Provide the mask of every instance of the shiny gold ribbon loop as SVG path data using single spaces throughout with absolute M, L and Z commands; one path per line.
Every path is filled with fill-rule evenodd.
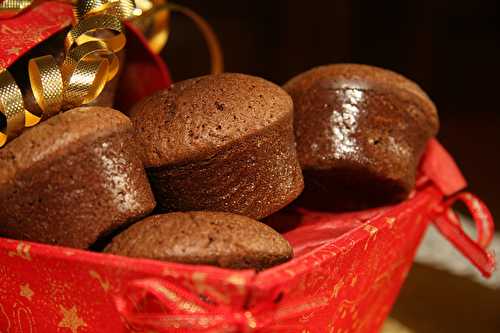
M 118 73 L 120 64 L 119 59 L 116 55 L 115 53 L 109 53 L 102 56 L 108 60 L 109 66 L 107 76 L 107 82 L 111 81 Z
M 3 0 L 0 4 L 0 11 L 8 11 L 6 10 L 15 11 L 21 11 L 26 8 L 30 6 L 33 2 L 33 0 Z
M 106 44 L 100 41 L 92 41 L 81 45 L 71 50 L 67 56 L 63 64 L 63 74 L 67 83 L 65 95 L 65 107 L 72 107 L 90 102 L 99 95 L 113 72 L 116 74 L 117 68 L 112 70 L 111 66 L 117 66 L 117 59 L 112 52 L 106 48 Z M 107 59 L 112 59 L 116 58 L 116 61 L 111 60 L 111 62 Z
M 14 79 L 8 71 L 0 69 L 0 146 L 3 146 L 10 136 L 17 136 L 23 129 L 25 125 L 25 111 L 23 97 L 21 92 Z
M 65 107 L 70 108 L 88 103 L 96 98 L 102 91 L 107 81 L 107 72 L 109 67 L 109 63 L 107 59 L 102 59 L 98 60 L 86 60 L 80 61 L 71 74 L 65 93 Z
M 150 47 L 154 52 L 159 53 L 163 48 L 168 38 L 169 34 L 167 26 L 170 12 L 178 12 L 188 17 L 195 24 L 202 34 L 208 47 L 211 60 L 211 73 L 215 74 L 223 72 L 224 63 L 222 50 L 218 39 L 210 24 L 197 13 L 186 7 L 170 3 L 166 3 L 166 0 L 136 0 L 137 6 L 142 10 L 143 14 L 133 21 L 145 34 L 148 39 Z
M 120 20 L 115 16 L 103 14 L 104 15 L 97 15 L 86 18 L 78 23 L 68 34 L 65 40 L 65 46 L 66 50 L 70 50 L 75 44 L 80 45 L 92 41 L 99 41 L 104 42 L 109 49 L 114 52 L 118 52 L 125 46 L 126 38 L 123 32 L 123 26 Z M 109 33 L 111 37 L 103 36 L 95 36 L 100 32 Z
M 28 68 L 31 87 L 36 101 L 43 112 L 43 114 L 33 114 L 27 111 L 26 118 L 26 125 L 29 127 L 36 125 L 43 117 L 48 118 L 54 115 L 60 111 L 63 101 L 63 81 L 61 71 L 54 57 L 49 55 L 30 60 Z
M 140 15 L 140 11 L 138 11 L 133 0 L 107 0 L 112 4 L 105 12 L 110 15 L 114 15 L 123 21 L 128 20 L 139 15 Z
M 148 40 L 150 48 L 156 53 L 160 53 L 167 41 L 169 36 L 169 31 L 168 26 L 170 18 L 170 10 L 166 6 L 166 0 L 135 0 L 136 5 L 142 14 L 136 16 L 133 20 L 134 24 L 142 31 Z
M 117 17 L 121 20 L 127 20 L 140 14 L 137 10 L 134 0 L 89 0 L 87 1 L 79 1 L 74 8 L 74 14 L 78 21 L 79 21 L 86 17 L 98 14 L 105 14 L 112 15 Z
M 68 73 L 72 72 L 77 65 L 79 61 L 86 60 L 98 60 L 104 58 L 108 60 L 109 64 L 108 72 L 107 77 L 107 82 L 114 78 L 118 71 L 119 67 L 119 60 L 117 56 L 113 52 L 109 50 L 104 42 L 100 41 L 92 41 L 81 45 L 71 50 L 67 56 L 63 64 L 63 72 L 65 73 L 64 77 L 69 78 L 69 74 Z
M 4 0 L 2 1 L 0 0 L 0 19 L 5 19 L 13 17 L 33 5 L 34 1 L 32 0 Z
M 101 14 L 105 12 L 111 5 L 110 1 L 104 0 L 90 0 L 86 1 L 79 1 L 73 8 L 73 12 L 78 23 L 80 21 L 85 17 L 97 14 Z

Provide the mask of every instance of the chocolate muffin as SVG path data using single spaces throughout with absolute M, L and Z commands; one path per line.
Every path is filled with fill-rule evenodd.
M 293 132 L 293 111 L 291 98 L 279 87 L 263 79 L 241 74 L 222 74 L 195 78 L 175 84 L 170 90 L 162 91 L 142 101 L 131 110 L 131 118 L 137 133 L 137 140 L 143 148 L 144 161 L 160 208 L 164 211 L 210 210 L 232 212 L 258 219 L 265 217 L 285 206 L 297 197 L 303 188 L 303 180 L 296 154 Z
M 298 155 L 303 171 L 306 186 L 299 204 L 314 209 L 331 210 L 359 209 L 394 203 L 405 199 L 414 187 L 417 167 L 427 141 L 438 132 L 438 118 L 435 106 L 417 84 L 394 72 L 372 66 L 349 64 L 338 64 L 314 68 L 291 79 L 284 87 L 293 99 L 295 108 L 294 123 Z
M 79 248 L 87 248 L 102 236 L 119 227 L 123 227 L 149 213 L 156 205 L 144 169 L 133 142 L 133 133 L 132 126 L 128 118 L 116 110 L 98 107 L 78 108 L 59 114 L 36 126 L 27 130 L 0 150 L 0 234 L 12 238 L 55 244 Z
M 145 258 L 193 264 L 215 265 L 221 267 L 239 269 L 251 268 L 261 270 L 287 261 L 292 258 L 293 252 L 288 242 L 278 233 L 266 225 L 250 218 L 230 213 L 202 211 L 204 212 L 177 212 L 149 217 L 135 224 L 114 238 L 104 252 L 133 257 Z

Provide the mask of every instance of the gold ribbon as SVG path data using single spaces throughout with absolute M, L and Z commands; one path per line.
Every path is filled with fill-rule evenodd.
M 186 16 L 194 23 L 203 36 L 207 45 L 211 61 L 211 74 L 223 73 L 223 55 L 219 41 L 215 33 L 208 22 L 198 14 L 192 10 L 186 7 L 172 3 L 167 3 L 166 0 L 136 0 L 136 5 L 141 11 L 140 15 L 133 18 L 133 23 L 141 29 L 148 40 L 150 48 L 155 52 L 158 53 L 164 48 L 169 36 L 168 21 L 170 17 L 170 12 L 177 12 Z
M 192 20 L 195 24 L 202 34 L 208 47 L 209 54 L 211 59 L 211 73 L 214 74 L 223 72 L 223 55 L 221 49 L 220 44 L 216 35 L 208 22 L 202 17 L 198 14 L 192 10 L 186 7 L 171 3 L 165 6 L 172 11 L 178 12 L 186 16 Z
M 42 111 L 42 114 L 32 114 L 26 117 L 26 126 L 29 127 L 36 125 L 41 120 L 43 115 L 47 118 L 59 112 L 62 106 L 64 100 L 63 85 L 63 79 L 56 62 L 53 56 L 47 55 L 30 60 L 28 68 L 30 81 L 32 86 L 32 90 L 36 101 Z
M 118 72 L 120 64 L 116 53 L 125 47 L 126 39 L 121 21 L 130 20 L 144 32 L 153 51 L 159 53 L 168 39 L 169 31 L 167 26 L 170 11 L 176 11 L 185 15 L 193 21 L 202 33 L 208 46 L 212 64 L 211 73 L 219 73 L 223 71 L 223 60 L 220 45 L 216 36 L 208 23 L 200 16 L 188 8 L 169 3 L 165 0 L 126 0 L 55 0 L 73 4 L 73 12 L 75 16 L 75 24 L 65 38 L 65 59 L 59 66 L 51 55 L 31 59 L 29 63 L 29 78 L 34 97 L 41 110 L 31 112 L 25 109 L 21 91 L 8 71 L 0 69 L 0 147 L 21 133 L 25 127 L 30 127 L 62 111 L 90 102 L 100 95 L 105 86 Z M 10 17 L 2 14 L 17 15 L 45 0 L 0 0 L 0 18 Z
M 86 17 L 105 12 L 122 20 L 127 20 L 136 16 L 140 15 L 141 11 L 136 6 L 134 1 L 112 0 L 87 0 L 85 1 L 79 1 L 75 7 L 74 5 L 74 10 L 75 18 L 79 21 Z
M 129 19 L 138 13 L 133 0 L 78 0 L 74 7 L 76 23 L 67 35 L 65 41 L 65 59 L 60 66 L 51 55 L 31 59 L 28 66 L 30 82 L 35 99 L 41 110 L 40 114 L 34 114 L 25 109 L 21 91 L 13 78 L 7 70 L 0 71 L 0 147 L 4 145 L 7 141 L 19 135 L 25 127 L 31 127 L 61 111 L 91 102 L 101 93 L 107 83 L 117 74 L 120 64 L 116 54 L 125 46 L 126 40 L 121 21 Z M 33 5 L 34 1 L 26 0 L 8 0 L 0 3 L 0 10 L 13 10 L 18 14 Z
M 2 146 L 6 143 L 8 136 L 16 136 L 21 132 L 25 125 L 25 112 L 22 94 L 14 79 L 8 71 L 4 70 L 0 70 L 0 146 Z
M 33 6 L 35 0 L 0 0 L 0 18 L 5 19 L 12 17 L 32 6 Z
M 169 32 L 168 26 L 170 17 L 170 8 L 165 8 L 166 4 L 166 0 L 135 0 L 136 5 L 140 12 L 134 20 L 133 23 L 141 30 L 148 40 L 148 43 L 152 51 L 159 54 L 168 40 Z

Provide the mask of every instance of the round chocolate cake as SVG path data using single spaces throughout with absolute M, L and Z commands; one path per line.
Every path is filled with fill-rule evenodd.
M 258 219 L 265 217 L 285 206 L 297 197 L 303 188 L 303 180 L 296 153 L 293 131 L 293 110 L 291 98 L 279 87 L 261 78 L 240 74 L 221 74 L 192 79 L 175 84 L 170 90 L 162 91 L 141 101 L 131 112 L 131 118 L 137 133 L 137 140 L 143 148 L 144 161 L 160 208 L 164 211 L 210 210 L 232 212 Z
M 215 265 L 221 267 L 240 269 L 253 268 L 259 270 L 267 268 L 290 260 L 293 255 L 292 249 L 288 242 L 278 233 L 266 225 L 250 218 L 230 213 L 203 211 L 205 212 L 179 212 L 153 216 L 147 218 L 135 224 L 114 238 L 110 245 L 106 248 L 104 252 L 127 256 L 185 263 Z
M 291 79 L 284 87 L 293 98 L 295 110 L 294 123 L 298 156 L 304 173 L 305 189 L 300 201 L 302 205 L 316 209 L 329 210 L 359 209 L 403 201 L 414 187 L 417 167 L 428 139 L 435 135 L 438 129 L 438 118 L 435 106 L 425 93 L 413 82 L 394 72 L 371 66 L 350 64 L 339 64 L 314 68 Z
M 26 131 L 0 150 L 0 234 L 8 237 L 81 248 L 87 248 L 101 237 L 119 227 L 125 226 L 147 214 L 154 208 L 155 202 L 141 161 L 137 154 L 133 139 L 132 126 L 128 118 L 119 112 L 108 108 L 91 107 L 74 109 L 58 115 Z

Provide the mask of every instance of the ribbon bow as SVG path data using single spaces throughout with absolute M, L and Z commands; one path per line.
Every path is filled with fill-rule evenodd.
M 256 307 L 243 311 L 235 309 L 227 305 L 216 303 L 211 300 L 202 300 L 202 296 L 195 294 L 180 287 L 176 284 L 165 279 L 148 278 L 130 281 L 123 294 L 115 297 L 115 306 L 120 315 L 131 328 L 139 330 L 153 330 L 159 332 L 254 332 L 261 331 L 277 322 L 296 317 L 321 308 L 327 305 L 327 301 L 304 303 L 278 310 L 278 305 L 281 293 L 280 291 L 275 291 L 268 296 L 267 301 L 260 302 Z M 149 309 L 146 304 L 160 304 L 160 310 L 156 311 Z M 277 327 L 276 330 L 290 331 L 290 327 Z

